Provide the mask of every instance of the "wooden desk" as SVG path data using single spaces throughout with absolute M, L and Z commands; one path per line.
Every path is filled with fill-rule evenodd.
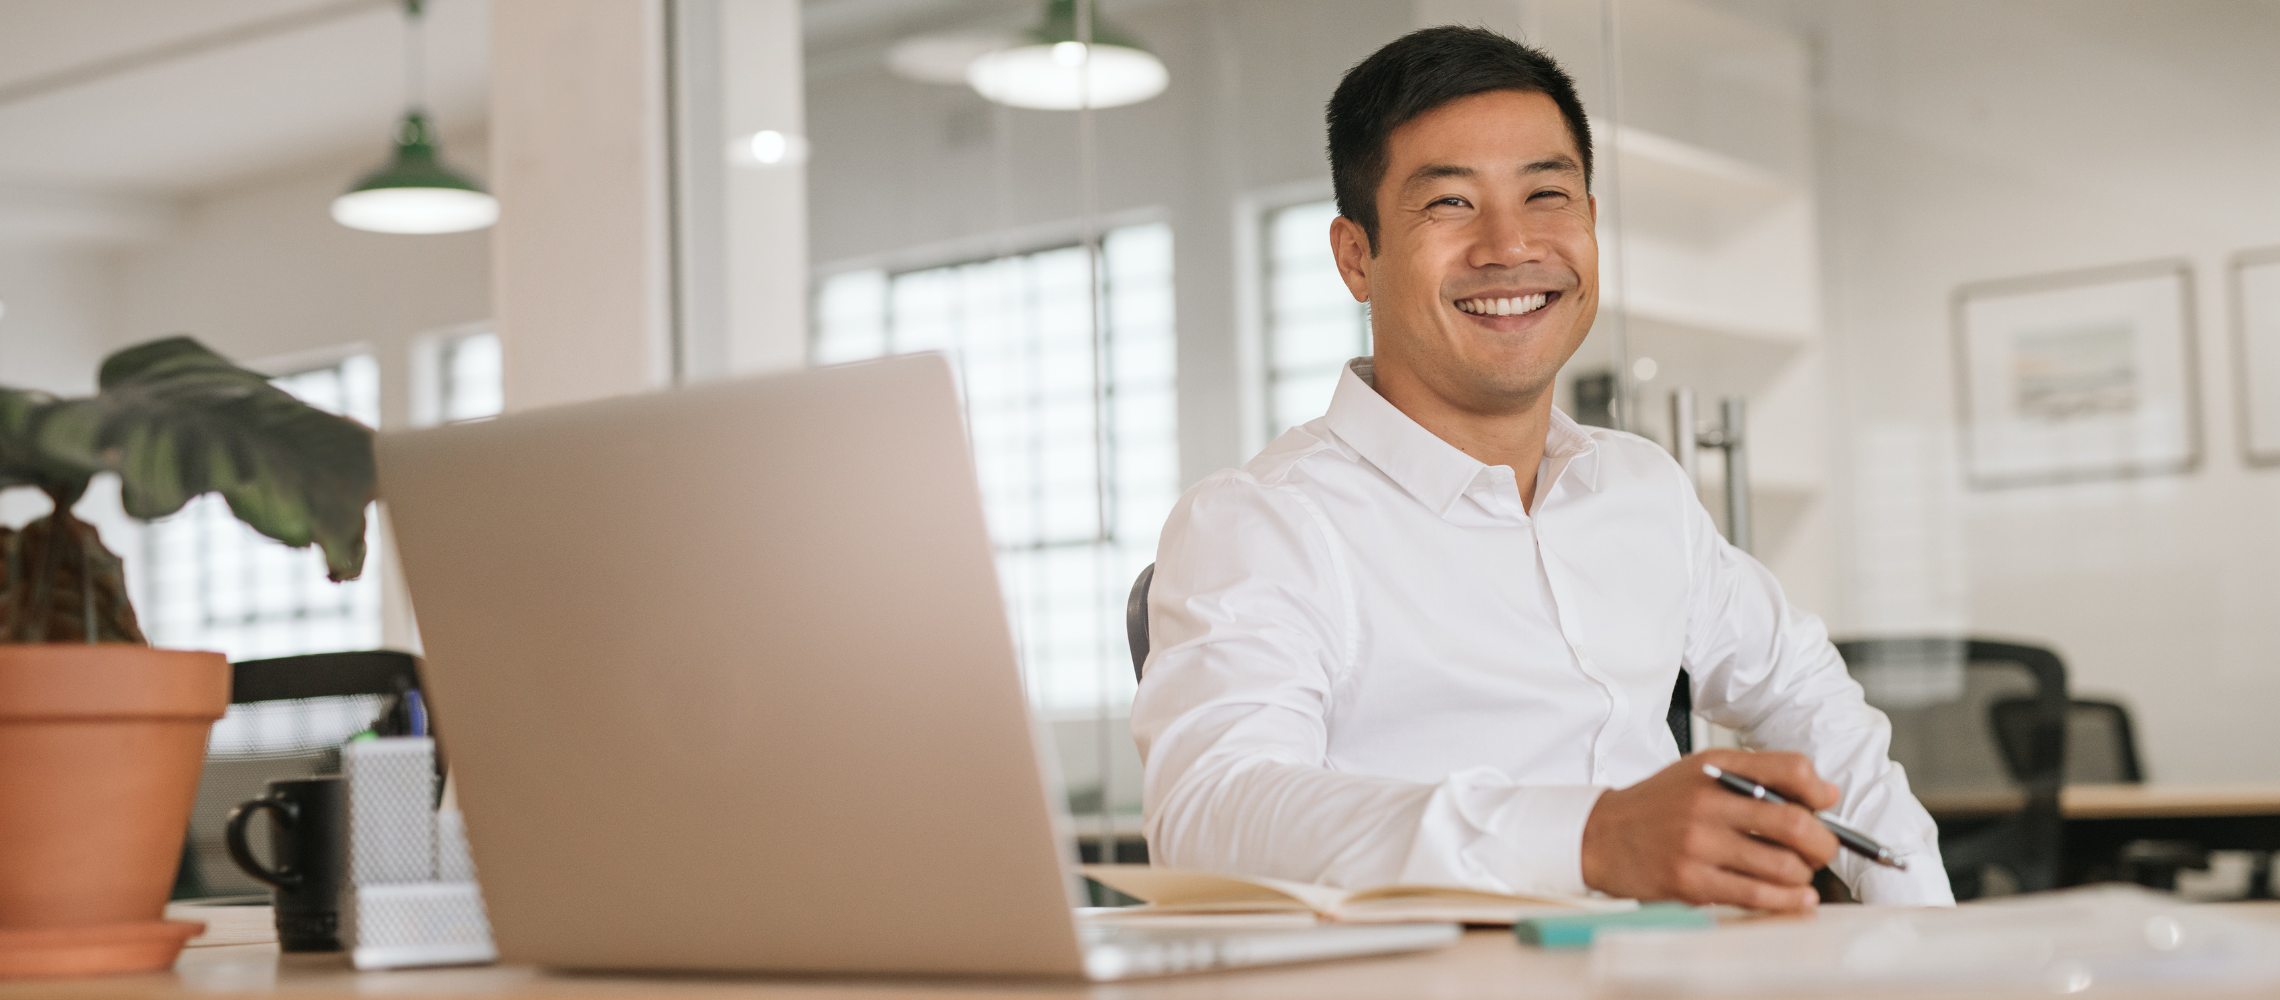
M 2064 857 L 2059 874 L 2062 886 L 2113 877 L 2113 861 L 2126 844 L 2139 840 L 2172 840 L 2189 842 L 2214 850 L 2280 851 L 2280 784 L 2194 785 L 2175 784 L 2068 785 L 2061 790 L 2061 807 L 2064 818 Z M 1943 828 L 1966 830 L 2017 810 L 2024 801 L 2017 789 L 1979 792 L 1920 794 L 1920 800 Z M 2252 883 L 2265 876 L 2269 869 L 2261 866 L 2251 872 Z
M 2070 785 L 2061 790 L 2061 809 L 2068 820 L 2098 820 L 2280 815 L 2280 783 L 2224 785 L 2120 784 Z M 1937 820 L 1982 819 L 2014 812 L 2022 806 L 2023 793 L 2012 789 L 1983 791 L 1919 793 L 1919 799 Z
M 290 997 L 312 1000 L 393 997 L 499 998 L 503 1000 L 707 1000 L 737 998 L 760 1000 L 1064 1000 L 1069 997 L 1102 1000 L 1423 1000 L 1430 998 L 1577 998 L 1592 995 L 1587 954 L 1544 952 L 1518 944 L 1507 930 L 1475 930 L 1449 949 L 1404 955 L 1264 968 L 1115 984 L 985 981 L 902 981 L 695 976 L 565 975 L 518 967 L 484 967 L 357 973 L 341 954 L 281 955 L 273 944 L 220 944 L 190 948 L 169 974 L 66 980 L 0 982 L 0 1000 L 217 1000 L 228 997 Z M 215 940 L 241 938 L 268 909 L 247 907 L 216 924 Z M 2230 904 L 2261 919 L 2280 921 L 2280 903 Z M 2197 995 L 2174 987 L 2155 992 L 2100 989 L 2109 997 Z M 1915 994 L 1887 991 L 1873 994 L 1885 1000 L 1905 1000 Z
M 172 974 L 69 980 L 0 982 L 0 1000 L 215 1000 L 232 996 L 300 998 L 441 997 L 522 1000 L 652 998 L 660 1000 L 748 998 L 755 1000 L 986 1000 L 1092 998 L 1103 1000 L 1240 1000 L 1247 998 L 1301 998 L 1580 997 L 1590 992 L 1585 955 L 1549 954 L 1519 945 L 1508 930 L 1471 932 L 1455 947 L 1433 952 L 1235 971 L 1116 984 L 1003 981 L 918 981 L 700 976 L 565 975 L 518 967 L 479 967 L 358 973 L 341 954 L 281 955 L 273 944 L 188 948 Z

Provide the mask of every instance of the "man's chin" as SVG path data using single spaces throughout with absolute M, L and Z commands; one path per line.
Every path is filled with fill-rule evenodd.
M 1464 364 L 1455 365 L 1434 381 L 1440 394 L 1452 404 L 1465 411 L 1485 416 L 1508 416 L 1524 413 L 1550 399 L 1556 383 L 1559 365 L 1546 366 L 1540 361 L 1506 365 Z

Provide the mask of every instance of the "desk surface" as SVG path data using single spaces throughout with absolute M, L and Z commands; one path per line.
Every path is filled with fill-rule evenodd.
M 2269 815 L 2280 814 L 2280 783 L 2211 785 L 2163 784 L 2091 784 L 2066 786 L 2061 793 L 2061 809 L 2068 819 L 2120 819 Z M 1919 792 L 1919 799 L 1935 818 L 1976 818 L 2010 813 L 2021 807 L 2023 796 L 2017 789 L 1957 792 Z
M 560 975 L 512 966 L 357 973 L 341 954 L 281 955 L 273 944 L 213 944 L 188 948 L 172 973 L 71 980 L 0 982 L 0 1000 L 213 1000 L 232 996 L 301 998 L 442 997 L 523 1000 L 638 998 L 705 1000 L 724 998 L 843 1000 L 965 1000 L 1093 998 L 1100 1000 L 1237 1000 L 1275 998 L 1318 1000 L 1414 1000 L 1418 998 L 1579 998 L 1592 994 L 1585 953 L 1548 953 L 1520 945 L 1507 930 L 1475 930 L 1449 949 L 1395 956 L 1263 968 L 1117 984 L 981 981 L 956 982 L 677 976 Z M 227 942 L 258 932 L 267 907 L 245 907 L 216 921 L 206 941 Z M 2280 921 L 2280 903 L 2235 904 L 2258 918 Z M 1880 992 L 1884 1000 L 1907 1000 L 1911 993 Z M 2107 996 L 2157 995 L 2123 990 Z M 2171 986 L 2161 997 L 2186 996 Z

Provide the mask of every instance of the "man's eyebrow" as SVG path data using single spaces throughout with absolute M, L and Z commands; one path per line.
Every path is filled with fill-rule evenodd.
M 1476 171 L 1469 167 L 1455 164 L 1439 163 L 1429 163 L 1420 167 L 1411 174 L 1404 183 L 1404 189 L 1409 188 L 1425 182 L 1447 178 L 1470 178 L 1476 176 Z
M 1582 174 L 1582 168 L 1573 158 L 1560 154 L 1526 164 L 1519 170 L 1522 175 L 1547 172 L 1564 172 Z
M 1404 183 L 1404 190 L 1423 183 L 1448 178 L 1473 178 L 1479 173 L 1470 167 L 1457 164 L 1439 163 L 1428 163 L 1415 170 Z M 1522 165 L 1517 173 L 1524 175 L 1553 172 L 1581 174 L 1583 169 L 1574 159 L 1564 154 L 1559 154 Z

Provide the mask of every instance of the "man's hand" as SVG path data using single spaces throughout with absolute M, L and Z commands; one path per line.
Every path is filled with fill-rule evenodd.
M 1817 905 L 1818 895 L 1810 884 L 1814 872 L 1828 863 L 1840 847 L 1834 836 L 1805 809 L 1756 800 L 1729 792 L 1702 771 L 1705 763 L 1750 778 L 1815 811 L 1836 805 L 1841 790 L 1818 777 L 1807 757 L 1792 753 L 1710 750 L 1690 755 L 1638 784 L 1602 794 L 1588 817 L 1582 838 L 1582 872 L 1587 886 L 1614 896 L 1647 900 L 1679 900 L 1692 904 L 1725 904 L 1765 911 L 1802 911 Z

